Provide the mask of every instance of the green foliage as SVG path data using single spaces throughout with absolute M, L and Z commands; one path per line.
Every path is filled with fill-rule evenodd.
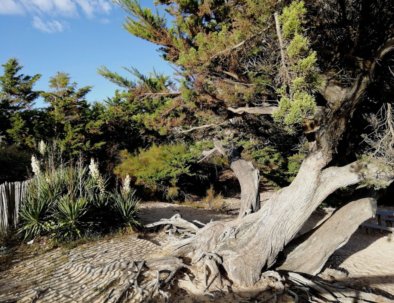
M 117 214 L 119 214 L 121 218 L 122 224 L 131 227 L 135 227 L 140 225 L 138 218 L 138 208 L 139 200 L 140 199 L 136 198 L 135 191 L 126 191 L 128 192 L 122 191 L 124 192 L 116 192 L 111 194 L 111 202 Z
M 33 76 L 24 75 L 19 73 L 23 67 L 19 63 L 16 58 L 10 58 L 6 63 L 2 65 L 4 69 L 4 74 L 0 78 L 0 109 L 10 109 L 14 111 L 25 109 L 32 105 L 33 101 L 39 96 L 39 92 L 33 91 L 33 87 L 38 80 L 40 79 L 41 75 L 37 74 Z
M 68 74 L 59 72 L 49 80 L 51 91 L 40 94 L 49 105 L 47 112 L 52 121 L 54 132 L 53 137 L 58 142 L 62 149 L 65 157 L 70 158 L 83 154 L 88 155 L 101 149 L 105 142 L 101 141 L 101 128 L 104 122 L 100 120 L 100 115 L 103 109 L 96 106 L 89 106 L 85 98 L 92 88 L 88 86 L 77 89 L 77 83 L 71 83 L 71 79 Z
M 303 24 L 306 11 L 303 1 L 293 1 L 289 6 L 284 8 L 281 16 L 283 36 L 285 38 L 290 38 L 294 35 L 299 33 L 303 31 Z
M 4 73 L 0 77 L 0 138 L 9 143 L 14 143 L 18 145 L 24 144 L 26 139 L 31 144 L 31 138 L 29 132 L 29 128 L 26 127 L 26 118 L 20 114 L 24 111 L 28 110 L 33 104 L 35 99 L 39 96 L 39 92 L 33 90 L 33 85 L 42 77 L 38 74 L 31 76 L 25 75 L 20 73 L 22 67 L 16 59 L 12 58 L 2 65 L 4 69 Z
M 126 195 L 115 192 L 111 193 L 107 192 L 105 180 L 92 165 L 88 168 L 80 162 L 75 165 L 56 165 L 51 158 L 57 158 L 53 154 L 41 160 L 41 166 L 47 167 L 42 172 L 30 180 L 26 198 L 22 203 L 21 212 L 21 223 L 20 232 L 26 239 L 44 235 L 49 235 L 61 240 L 76 239 L 85 236 L 94 231 L 101 232 L 109 227 L 116 227 L 119 222 L 124 222 L 131 226 L 137 224 L 136 210 L 137 208 L 136 199 L 133 194 Z
M 289 177 L 289 181 L 292 181 L 298 172 L 301 165 L 306 156 L 304 153 L 300 152 L 298 153 L 297 153 L 288 157 L 287 169 L 287 173 Z
M 272 16 L 276 1 L 243 1 L 235 5 L 229 2 L 221 1 L 190 1 L 178 0 L 172 1 L 160 0 L 155 4 L 165 6 L 166 16 L 162 16 L 147 8 L 143 8 L 136 0 L 120 0 L 116 1 L 130 14 L 123 26 L 133 35 L 159 45 L 165 59 L 179 66 L 186 81 L 190 83 L 200 98 L 199 102 L 215 102 L 214 95 L 219 100 L 224 100 L 230 104 L 242 104 L 245 100 L 250 101 L 259 96 L 261 92 L 266 90 L 266 85 L 261 85 L 263 78 L 269 82 L 270 78 L 258 71 L 249 74 L 250 78 L 245 76 L 244 69 L 237 70 L 237 66 L 241 58 L 235 56 L 230 60 L 219 60 L 231 54 L 230 49 L 240 43 L 252 40 L 262 32 Z M 238 79 L 240 70 L 242 70 L 242 81 L 226 82 L 220 80 L 223 71 L 228 71 L 231 79 Z M 252 47 L 243 54 L 243 59 L 261 54 L 261 49 Z M 243 85 L 245 80 L 251 82 L 251 86 Z
M 166 196 L 170 199 L 174 199 L 178 192 L 175 188 L 179 179 L 183 175 L 192 175 L 190 165 L 195 162 L 199 154 L 194 150 L 190 150 L 188 146 L 184 144 L 175 144 L 171 145 L 154 145 L 145 150 L 140 150 L 138 154 L 132 155 L 125 151 L 121 152 L 121 163 L 115 169 L 115 173 L 120 176 L 130 175 L 136 185 L 141 185 L 152 192 L 166 193 Z
M 318 72 L 317 63 L 317 57 L 316 53 L 310 49 L 310 43 L 308 39 L 305 35 L 303 25 L 306 12 L 303 1 L 293 1 L 289 6 L 284 8 L 280 19 L 282 23 L 282 33 L 286 43 L 285 56 L 286 66 L 284 67 L 286 75 L 283 80 L 284 84 L 281 88 L 277 90 L 280 97 L 278 109 L 274 114 L 274 118 L 278 123 L 283 123 L 286 130 L 290 132 L 294 131 L 296 126 L 302 124 L 305 119 L 314 116 L 316 109 L 316 104 L 314 94 L 321 82 Z
M 19 113 L 14 113 L 16 114 L 12 115 L 10 119 L 11 125 L 10 129 L 6 130 L 9 136 L 16 145 L 20 146 L 24 146 L 33 147 L 34 145 L 34 140 L 33 135 L 29 134 L 29 130 L 26 126 L 26 121 L 21 117 L 23 116 Z
M 55 219 L 58 225 L 57 230 L 57 237 L 68 239 L 73 239 L 82 237 L 82 223 L 81 219 L 87 210 L 87 200 L 84 198 L 79 198 L 74 200 L 68 196 L 62 196 L 59 200 L 55 214 Z
M 106 67 L 103 66 L 98 69 L 98 73 L 105 78 L 109 80 L 113 83 L 123 88 L 128 89 L 132 89 L 134 86 L 135 88 L 135 83 L 132 81 L 122 76 L 117 73 L 111 71 Z
M 48 194 L 52 193 L 48 190 L 49 186 L 41 180 L 33 180 L 29 187 L 27 195 L 22 205 L 20 212 L 20 217 L 21 225 L 20 232 L 23 233 L 25 239 L 32 238 L 38 235 L 41 235 L 49 232 L 53 227 L 53 223 L 48 216 L 48 212 L 51 206 L 52 202 L 51 198 Z
M 282 152 L 271 146 L 260 147 L 254 142 L 241 142 L 242 146 L 246 149 L 242 152 L 245 159 L 253 161 L 254 165 L 260 170 L 260 174 L 262 177 L 262 182 L 268 185 L 279 186 L 283 186 L 292 181 L 292 180 L 298 172 L 300 166 L 305 156 L 303 153 L 298 153 L 294 154 Z
M 313 116 L 316 106 L 314 96 L 302 91 L 298 91 L 294 93 L 292 100 L 285 96 L 280 99 L 278 110 L 275 111 L 274 118 L 278 121 L 282 121 L 287 126 L 292 126 L 301 124 L 306 117 Z M 287 130 L 292 131 L 292 127 Z
M 111 72 L 106 68 L 100 68 L 99 73 L 110 81 L 115 83 L 128 91 L 117 92 L 114 98 L 108 101 L 108 107 L 106 117 L 112 120 L 112 115 L 115 114 L 122 120 L 112 121 L 115 123 L 128 123 L 128 129 L 134 133 L 133 137 L 139 139 L 143 145 L 150 144 L 156 141 L 164 141 L 166 136 L 170 134 L 174 127 L 179 127 L 185 119 L 187 110 L 187 104 L 180 99 L 175 97 L 179 94 L 173 91 L 174 83 L 170 80 L 168 76 L 154 72 L 148 75 L 144 75 L 134 68 L 126 69 L 136 80 L 135 82 L 128 79 L 116 73 Z M 138 148 L 127 148 L 134 151 Z
M 127 31 L 134 35 L 155 43 L 162 42 L 158 39 L 163 39 L 167 38 L 166 25 L 166 20 L 162 17 L 157 14 L 153 13 L 149 8 L 142 8 L 137 0 L 125 0 L 123 1 L 116 1 L 119 3 L 127 10 L 134 13 L 135 15 L 139 17 L 138 19 L 128 18 L 124 26 Z M 153 35 L 152 31 L 156 31 L 157 35 Z M 147 31 L 146 28 L 152 29 L 151 31 Z

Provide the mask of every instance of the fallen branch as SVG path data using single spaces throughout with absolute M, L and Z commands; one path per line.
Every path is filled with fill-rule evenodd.
M 168 219 L 161 219 L 160 221 L 145 225 L 146 228 L 150 228 L 158 226 L 165 225 L 173 226 L 180 229 L 189 231 L 193 233 L 196 233 L 200 228 L 194 224 L 184 219 L 179 215 L 181 214 L 177 214 Z

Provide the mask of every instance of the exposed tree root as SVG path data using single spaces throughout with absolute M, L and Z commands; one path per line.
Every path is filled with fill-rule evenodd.
M 214 297 L 219 303 L 221 298 L 229 300 L 229 294 L 233 294 L 233 299 L 251 300 L 270 300 L 274 302 L 285 297 L 288 302 L 391 302 L 392 298 L 364 291 L 353 289 L 334 281 L 329 282 L 317 277 L 293 272 L 283 271 L 279 272 L 270 270 L 262 272 L 258 281 L 252 285 L 248 286 L 238 284 L 230 280 L 223 265 L 223 258 L 219 253 L 195 250 L 194 254 L 189 254 L 190 259 L 183 259 L 190 263 L 182 266 L 178 262 L 177 270 L 185 266 L 189 271 L 176 278 L 176 287 L 185 291 L 194 298 Z M 328 229 L 324 225 L 332 226 L 346 212 L 351 208 L 357 207 L 361 211 L 358 218 L 354 218 L 357 222 L 351 222 L 352 226 L 344 237 L 339 237 L 341 244 L 346 243 L 350 234 L 355 231 L 352 225 L 356 226 L 367 217 L 373 214 L 375 203 L 372 199 L 365 199 L 351 203 L 321 227 L 323 232 Z M 227 239 L 234 235 L 229 227 L 220 222 L 211 222 L 201 229 L 197 229 L 196 235 L 202 232 L 209 235 L 209 228 L 222 230 L 222 239 Z M 184 236 L 184 228 L 178 228 L 188 226 L 181 217 L 177 215 L 168 220 L 162 220 L 149 226 L 172 224 L 177 227 L 177 232 Z M 192 236 L 188 239 L 180 239 L 176 245 L 181 247 L 196 236 Z M 166 298 L 163 294 L 156 291 L 156 297 Z M 327 257 L 325 253 L 320 261 L 325 262 Z M 330 246 L 337 246 L 336 241 Z M 322 267 L 318 261 L 319 270 Z M 330 255 L 335 249 L 326 254 Z M 169 296 L 172 291 L 169 289 Z

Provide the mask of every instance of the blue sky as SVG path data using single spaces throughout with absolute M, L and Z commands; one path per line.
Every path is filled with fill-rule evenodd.
M 172 74 L 173 70 L 160 56 L 155 45 L 132 36 L 122 27 L 126 14 L 120 7 L 113 4 L 111 0 L 0 0 L 0 61 L 2 65 L 10 58 L 15 56 L 24 67 L 23 73 L 31 75 L 38 73 L 43 75 L 35 89 L 48 90 L 48 79 L 59 71 L 69 73 L 73 81 L 77 82 L 80 86 L 93 85 L 92 91 L 87 97 L 89 101 L 100 101 L 112 95 L 117 87 L 97 74 L 97 68 L 103 66 L 126 75 L 122 67 L 135 67 L 145 74 L 154 70 L 168 74 Z M 144 6 L 153 7 L 153 0 L 143 0 L 139 2 Z M 44 105 L 39 101 L 38 106 Z

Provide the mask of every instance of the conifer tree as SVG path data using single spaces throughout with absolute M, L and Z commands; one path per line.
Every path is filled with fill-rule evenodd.
M 68 156 L 74 156 L 79 154 L 86 155 L 86 153 L 91 152 L 101 147 L 104 143 L 102 142 L 94 142 L 90 136 L 95 132 L 100 134 L 101 122 L 91 120 L 95 115 L 91 115 L 91 109 L 85 97 L 90 91 L 92 87 L 88 86 L 77 88 L 77 83 L 73 82 L 68 74 L 59 71 L 55 76 L 51 77 L 49 81 L 49 86 L 52 90 L 41 94 L 45 101 L 49 103 L 48 114 L 53 123 L 54 131 L 53 137 L 59 144 L 62 151 Z
M 186 266 L 193 274 L 193 278 L 179 282 L 192 293 L 204 294 L 210 290 L 242 290 L 266 283 L 282 291 L 293 284 L 297 293 L 294 297 L 316 302 L 328 300 L 342 302 L 355 299 L 377 302 L 383 298 L 359 292 L 354 296 L 350 290 L 343 291 L 307 276 L 303 277 L 293 272 L 315 275 L 319 273 L 330 255 L 347 241 L 360 224 L 374 214 L 376 207 L 373 190 L 386 187 L 394 181 L 393 144 L 394 140 L 392 107 L 394 86 L 392 79 L 394 67 L 394 2 L 387 0 L 372 1 L 334 0 L 325 1 L 217 0 L 158 0 L 170 18 L 142 7 L 136 0 L 117 0 L 129 14 L 124 26 L 132 34 L 158 45 L 165 59 L 178 66 L 184 78 L 184 86 L 179 89 L 184 103 L 191 101 L 197 107 L 188 124 L 196 126 L 182 131 L 215 130 L 215 136 L 224 139 L 234 134 L 257 140 L 262 131 L 269 134 L 274 125 L 304 142 L 305 156 L 293 181 L 262 204 L 258 202 L 258 173 L 253 167 L 240 161 L 241 148 L 229 149 L 215 141 L 215 149 L 205 152 L 204 159 L 215 153 L 228 154 L 241 185 L 241 209 L 238 219 L 226 222 L 211 222 L 201 227 L 186 221 L 177 216 L 152 225 L 172 225 L 184 236 L 168 245 L 168 258 L 153 261 L 154 268 L 167 268 L 170 274 L 164 284 L 173 278 L 176 271 Z M 298 233 L 316 208 L 338 189 L 364 185 L 370 188 L 363 198 L 349 203 L 311 233 L 300 238 Z M 145 284 L 147 296 L 160 295 L 155 282 Z M 236 125 L 231 121 L 235 114 L 243 122 Z M 139 288 L 134 288 L 135 293 L 141 293 Z
M 38 74 L 31 76 L 20 73 L 23 67 L 19 63 L 17 59 L 11 58 L 3 65 L 4 71 L 2 76 L 0 76 L 0 136 L 10 143 L 14 140 L 22 142 L 22 138 L 15 137 L 20 130 L 26 134 L 28 131 L 20 114 L 22 112 L 30 109 L 39 95 L 39 91 L 35 91 L 33 87 L 40 78 L 42 76 Z M 11 129 L 16 126 L 16 129 L 11 130 L 8 132 L 7 130 Z M 10 133 L 14 133 L 11 139 L 10 137 Z

